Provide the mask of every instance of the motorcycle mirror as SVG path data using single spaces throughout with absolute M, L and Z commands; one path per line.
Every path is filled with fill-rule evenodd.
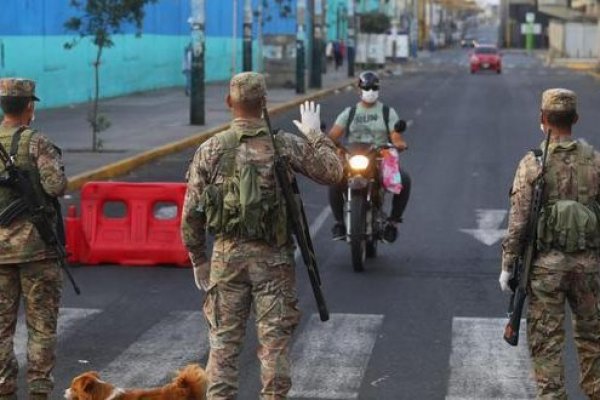
M 407 125 L 406 121 L 404 120 L 400 120 L 396 122 L 394 126 L 394 130 L 397 132 L 402 133 L 405 131 L 406 131 Z

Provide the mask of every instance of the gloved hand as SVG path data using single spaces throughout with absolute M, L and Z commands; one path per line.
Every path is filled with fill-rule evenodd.
M 510 286 L 509 285 L 509 281 L 513 273 L 502 270 L 499 279 L 500 286 L 502 291 L 506 292 L 510 292 L 511 290 Z
M 297 128 L 310 140 L 314 140 L 322 135 L 321 129 L 320 114 L 320 105 L 313 102 L 306 101 L 305 103 L 300 105 L 301 121 L 295 120 L 293 121 Z
M 210 262 L 206 261 L 196 265 L 195 264 L 193 268 L 195 283 L 197 287 L 201 291 L 207 291 L 209 286 L 210 281 L 209 276 L 210 278 Z

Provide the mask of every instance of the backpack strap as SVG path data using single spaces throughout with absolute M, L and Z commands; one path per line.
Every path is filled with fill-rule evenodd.
M 351 107 L 350 108 L 348 118 L 346 125 L 345 132 L 345 136 L 348 137 L 350 133 L 350 126 L 355 116 L 357 108 L 356 105 Z
M 389 137 L 391 132 L 389 128 L 389 122 L 390 108 L 389 106 L 384 104 L 383 107 L 383 118 L 386 129 L 387 135 L 389 139 Z
M 216 135 L 216 137 L 219 141 L 221 145 L 221 152 L 217 170 L 227 176 L 232 176 L 235 171 L 235 157 L 240 143 L 238 134 L 233 130 L 231 129 Z
M 589 174 L 586 173 L 593 163 L 594 148 L 590 145 L 579 140 L 577 143 L 577 165 L 576 170 L 577 176 L 578 196 L 577 201 L 583 204 L 588 204 L 590 196 L 589 195 L 589 188 L 590 190 L 588 179 Z

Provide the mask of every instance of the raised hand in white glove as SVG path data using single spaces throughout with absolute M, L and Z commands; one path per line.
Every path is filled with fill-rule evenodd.
M 306 101 L 306 102 L 300 105 L 301 121 L 295 120 L 293 122 L 300 131 L 310 140 L 314 140 L 322 135 L 321 131 L 320 112 L 320 105 L 310 101 Z
M 499 279 L 500 286 L 502 291 L 506 292 L 510 292 L 512 290 L 511 289 L 509 285 L 509 281 L 512 276 L 512 274 L 513 273 L 502 270 Z
M 195 283 L 197 287 L 200 291 L 207 291 L 209 286 L 210 280 L 209 278 L 210 274 L 210 262 L 206 261 L 194 266 L 193 268 Z

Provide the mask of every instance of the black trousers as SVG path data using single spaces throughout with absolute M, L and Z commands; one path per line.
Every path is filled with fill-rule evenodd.
M 401 219 L 409 200 L 411 188 L 411 179 L 406 170 L 402 169 L 400 172 L 402 181 L 403 189 L 401 193 L 393 196 L 390 217 L 391 221 L 398 221 Z M 344 219 L 344 200 L 343 196 L 347 189 L 346 179 L 340 183 L 329 187 L 329 200 L 333 215 L 336 221 L 343 223 Z

